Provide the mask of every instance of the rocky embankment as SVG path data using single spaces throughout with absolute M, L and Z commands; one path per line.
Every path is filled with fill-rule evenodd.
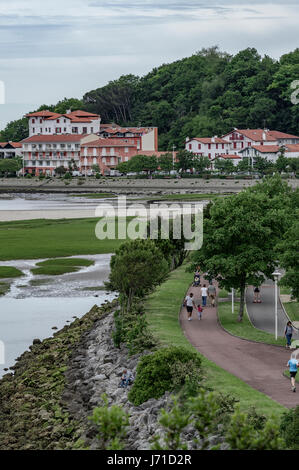
M 104 178 L 98 179 L 93 178 L 79 179 L 75 178 L 66 181 L 59 178 L 54 178 L 42 180 L 35 178 L 30 179 L 24 178 L 4 178 L 0 179 L 0 192 L 4 193 L 11 192 L 22 192 L 67 193 L 108 192 L 120 194 L 143 195 L 168 194 L 186 192 L 190 193 L 195 192 L 204 193 L 239 192 L 245 188 L 256 184 L 260 180 L 232 179 L 210 179 L 194 178 L 172 179 L 134 179 L 122 178 Z M 298 187 L 299 183 L 299 179 L 291 179 L 287 181 L 292 188 Z
M 95 306 L 83 317 L 66 326 L 51 337 L 43 341 L 35 340 L 33 345 L 18 359 L 13 369 L 14 373 L 6 374 L 0 381 L 0 450 L 21 450 L 100 449 L 96 429 L 89 419 L 95 407 L 102 404 L 101 395 L 106 394 L 110 405 L 120 405 L 128 412 L 130 423 L 125 444 L 127 450 L 145 450 L 151 448 L 151 439 L 156 435 L 164 435 L 159 423 L 159 415 L 161 408 L 169 408 L 172 404 L 168 393 L 158 400 L 151 399 L 139 406 L 132 405 L 128 400 L 129 389 L 119 387 L 122 371 L 125 367 L 135 373 L 140 355 L 129 356 L 125 347 L 115 348 L 111 337 L 114 321 L 113 312 L 118 308 L 116 301 L 101 307 Z M 188 426 L 182 436 L 189 449 L 194 448 L 195 430 Z M 226 447 L 220 432 L 210 437 L 210 446 L 220 443 L 222 448 Z

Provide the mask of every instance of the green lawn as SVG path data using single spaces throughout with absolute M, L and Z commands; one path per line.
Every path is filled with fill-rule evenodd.
M 150 327 L 155 335 L 160 340 L 163 345 L 173 345 L 187 348 L 194 351 L 193 347 L 187 340 L 182 331 L 178 320 L 178 316 L 181 305 L 186 292 L 193 279 L 193 273 L 185 273 L 185 267 L 181 267 L 172 273 L 168 280 L 153 293 L 146 301 L 147 316 Z M 235 396 L 240 400 L 241 409 L 247 410 L 254 405 L 258 412 L 262 413 L 268 416 L 273 415 L 281 415 L 285 410 L 285 408 L 265 395 L 257 391 L 233 375 L 225 371 L 201 355 L 205 371 L 206 381 L 208 385 L 216 391 Z
M 246 312 L 244 314 L 242 323 L 238 322 L 237 319 L 239 307 L 239 302 L 234 302 L 234 315 L 231 311 L 232 302 L 219 302 L 218 307 L 218 317 L 220 322 L 224 329 L 233 334 L 242 338 L 268 344 L 272 344 L 276 345 L 285 346 L 285 339 L 280 337 L 276 342 L 274 335 L 255 328 L 251 323 Z
M 0 222 L 0 260 L 45 258 L 69 256 L 80 254 L 92 254 L 113 253 L 120 245 L 125 240 L 100 240 L 96 238 L 95 229 L 98 220 L 94 218 L 86 218 L 82 219 L 69 219 L 49 220 L 41 219 L 24 221 L 4 222 Z
M 289 317 L 292 321 L 299 321 L 299 302 L 295 302 L 295 301 L 293 302 L 287 302 L 283 304 L 286 311 Z
M 14 278 L 19 277 L 23 275 L 22 271 L 14 267 L 6 266 L 0 266 L 0 278 Z
M 81 267 L 93 265 L 95 261 L 85 259 L 77 258 L 61 258 L 57 259 L 52 259 L 40 262 L 36 264 L 37 268 L 33 268 L 31 271 L 35 274 L 50 275 L 58 275 L 78 271 Z

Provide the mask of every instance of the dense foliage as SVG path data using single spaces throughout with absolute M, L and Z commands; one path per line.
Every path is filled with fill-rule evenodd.
M 88 92 L 83 97 L 82 101 L 73 99 L 69 100 L 64 99 L 55 106 L 43 106 L 38 109 L 48 109 L 58 112 L 64 112 L 68 109 L 80 108 L 100 114 L 103 122 L 115 122 L 122 125 L 158 126 L 160 135 L 160 149 L 171 150 L 174 143 L 179 148 L 183 148 L 186 137 L 220 135 L 229 131 L 234 127 L 245 128 L 255 128 L 266 127 L 297 134 L 299 130 L 298 126 L 299 106 L 291 103 L 291 95 L 294 91 L 290 84 L 299 77 L 299 49 L 284 55 L 277 61 L 267 56 L 262 57 L 255 48 L 249 48 L 241 51 L 234 56 L 219 51 L 217 47 L 203 49 L 191 56 L 153 69 L 150 73 L 142 77 L 131 75 L 122 76 L 104 86 Z M 1 140 L 19 140 L 27 136 L 27 123 L 24 119 L 11 122 L 2 133 Z
M 187 349 L 175 347 L 169 347 L 160 349 L 153 353 L 142 357 L 139 362 L 137 368 L 137 375 L 132 388 L 129 393 L 129 399 L 133 404 L 138 405 L 146 401 L 151 398 L 160 398 L 167 391 L 171 391 L 184 385 L 188 377 L 196 375 L 199 379 L 201 376 L 201 360 L 199 356 L 196 352 L 191 352 Z M 188 363 L 188 372 L 180 365 Z

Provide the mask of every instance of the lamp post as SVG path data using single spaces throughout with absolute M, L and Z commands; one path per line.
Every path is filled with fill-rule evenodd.
M 172 150 L 173 150 L 172 155 L 172 159 L 173 169 L 174 171 L 175 157 L 175 151 L 176 147 L 177 146 L 173 145 Z
M 232 313 L 234 313 L 234 288 L 231 289 L 232 297 Z
M 278 290 L 277 283 L 279 278 L 281 274 L 280 272 L 276 270 L 272 274 L 273 278 L 274 276 L 275 286 L 275 338 L 277 341 L 278 337 L 278 297 Z

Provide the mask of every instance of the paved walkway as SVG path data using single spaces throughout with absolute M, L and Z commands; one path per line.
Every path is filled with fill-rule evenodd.
M 215 308 L 208 307 L 204 309 L 202 321 L 197 319 L 197 312 L 193 311 L 192 321 L 187 321 L 187 315 L 186 310 L 183 306 L 180 313 L 180 320 L 181 326 L 187 338 L 195 348 L 207 358 L 215 363 L 222 368 L 233 374 L 254 388 L 287 407 L 293 407 L 299 404 L 299 390 L 295 394 L 291 390 L 290 381 L 282 375 L 290 356 L 290 351 L 284 348 L 252 342 L 235 337 L 228 333 L 219 325 Z M 191 287 L 188 291 L 194 293 L 196 305 L 200 299 L 200 288 Z
M 260 289 L 261 291 L 261 297 L 262 303 L 253 303 L 253 287 L 249 287 L 246 292 L 246 302 L 248 314 L 251 321 L 256 328 L 263 330 L 272 334 L 275 334 L 275 306 L 274 281 L 269 280 L 264 283 Z M 278 336 L 284 336 L 285 327 L 288 320 L 282 307 L 280 301 L 278 303 Z M 295 329 L 293 336 L 293 340 L 299 339 L 299 333 Z

